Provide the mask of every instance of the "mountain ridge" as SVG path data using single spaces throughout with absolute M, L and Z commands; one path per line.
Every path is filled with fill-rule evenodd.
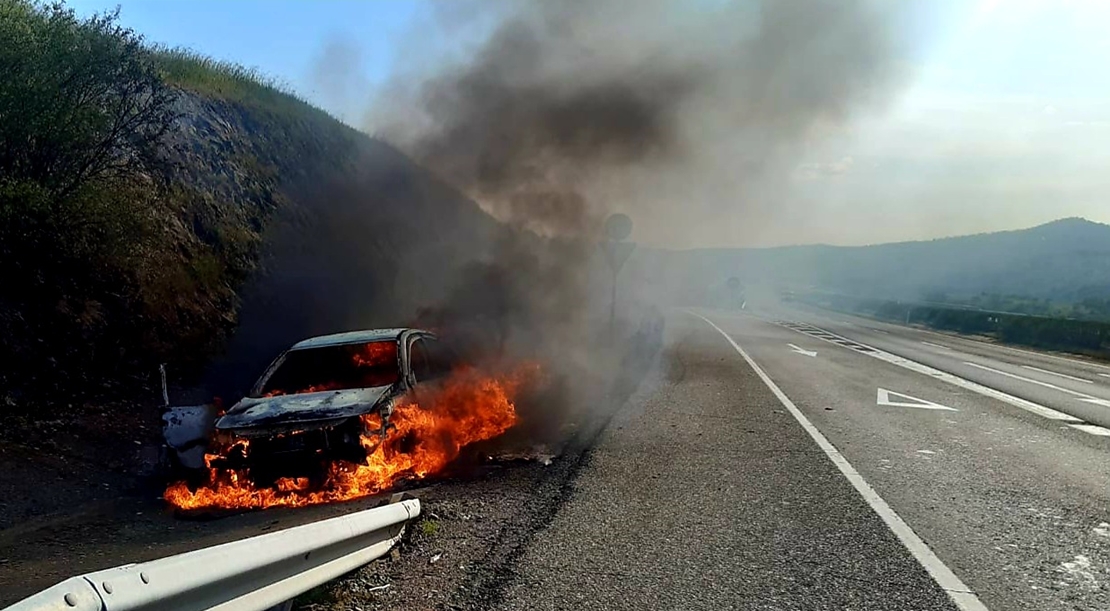
M 1024 229 L 861 246 L 807 245 L 736 249 L 720 248 L 679 251 L 644 249 L 636 261 L 640 271 L 658 284 L 676 288 L 682 294 L 706 295 L 734 275 L 746 284 L 762 284 L 794 289 L 815 289 L 870 297 L 913 300 L 938 295 L 963 298 L 986 293 L 1075 303 L 1088 298 L 1110 298 L 1110 226 L 1072 216 Z

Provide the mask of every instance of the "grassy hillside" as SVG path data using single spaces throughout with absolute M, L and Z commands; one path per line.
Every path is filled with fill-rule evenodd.
M 645 253 L 640 264 L 662 270 L 658 276 L 685 288 L 682 293 L 704 297 L 721 288 L 731 275 L 748 282 L 877 298 L 989 305 L 996 307 L 1031 307 L 1029 301 L 1091 305 L 1087 310 L 1099 312 L 1110 295 L 1110 226 L 1073 218 L 1060 220 L 1030 229 L 921 241 L 859 247 L 805 246 L 762 249 L 720 249 Z
M 0 0 L 0 63 L 6 70 L 0 93 L 0 227 L 0 266 L 8 273 L 0 297 L 0 360 L 16 364 L 0 373 L 0 396 L 11 406 L 34 407 L 62 399 L 68 403 L 95 394 L 128 394 L 155 383 L 158 363 L 166 363 L 181 382 L 207 379 L 213 385 L 238 385 L 278 348 L 311 333 L 401 321 L 420 305 L 441 298 L 448 273 L 478 255 L 499 227 L 473 204 L 384 143 L 357 132 L 250 71 L 184 51 L 152 48 L 109 15 L 82 20 L 66 9 L 15 0 Z

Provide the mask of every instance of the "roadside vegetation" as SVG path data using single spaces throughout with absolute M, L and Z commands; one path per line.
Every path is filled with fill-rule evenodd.
M 276 181 L 301 154 L 334 160 L 354 132 L 254 71 L 186 51 L 152 47 L 138 34 L 120 25 L 115 12 L 82 18 L 61 3 L 42 4 L 25 0 L 0 0 L 0 167 L 0 337 L 0 360 L 8 364 L 0 373 L 0 402 L 31 407 L 52 397 L 112 394 L 152 383 L 158 362 L 172 362 L 179 370 L 196 370 L 220 347 L 237 320 L 237 289 L 257 266 L 262 233 L 271 214 L 283 204 Z M 269 135 L 265 142 L 212 148 L 232 150 L 224 158 L 199 148 L 207 143 L 197 138 L 199 112 L 248 117 L 241 122 Z M 233 129 L 217 136 L 234 139 Z
M 985 292 L 967 297 L 955 297 L 942 293 L 933 293 L 926 296 L 925 301 L 930 305 L 960 309 L 966 309 L 1080 320 L 1110 322 L 1110 298 L 1103 297 L 1107 289 L 1103 288 L 1098 292 L 1091 290 L 1083 291 L 1072 300 L 1066 301 L 1047 298 L 1039 298 L 1017 295 L 1006 295 Z

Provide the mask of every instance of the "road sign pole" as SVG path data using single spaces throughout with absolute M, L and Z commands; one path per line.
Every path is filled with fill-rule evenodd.
M 617 289 L 618 269 L 614 268 L 611 279 L 611 300 L 610 307 L 609 328 L 611 337 L 615 337 L 615 312 L 617 296 Z
M 611 341 L 615 341 L 616 336 L 615 321 L 615 315 L 617 295 L 617 283 L 619 271 L 635 247 L 635 243 L 623 241 L 630 235 L 632 228 L 632 220 L 625 214 L 613 214 L 606 219 L 605 226 L 606 239 L 600 245 L 612 272 L 609 329 Z

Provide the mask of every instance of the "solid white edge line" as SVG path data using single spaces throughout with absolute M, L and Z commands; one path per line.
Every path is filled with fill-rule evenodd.
M 1089 384 L 1093 384 L 1094 381 L 1082 378 L 1048 370 L 1028 365 L 1022 365 L 1022 368 L 1030 370 L 1071 380 Z
M 956 605 L 962 611 L 988 611 L 977 595 L 953 573 L 899 515 L 889 506 L 848 461 L 808 419 L 733 338 L 708 318 L 695 313 L 689 312 L 709 324 L 725 338 L 797 421 L 876 513 Z

